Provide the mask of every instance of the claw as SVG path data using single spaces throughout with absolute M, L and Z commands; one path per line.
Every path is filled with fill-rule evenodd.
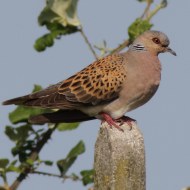
M 100 113 L 104 120 L 105 121 L 109 124 L 112 129 L 112 126 L 123 132 L 125 131 L 120 127 L 126 122 L 129 126 L 131 131 L 132 127 L 132 122 L 133 122 L 137 121 L 129 117 L 125 116 L 122 117 L 118 119 L 114 119 L 109 115 L 105 113 Z M 117 124 L 118 123 L 120 124 Z
M 132 122 L 136 122 L 136 120 L 127 116 L 124 116 L 118 119 L 122 121 L 121 122 L 123 125 L 125 121 L 129 126 L 131 131 L 132 127 L 132 124 L 133 126 Z
M 112 118 L 112 117 L 105 113 L 101 113 L 102 118 L 103 116 L 104 121 L 106 121 L 112 129 L 112 126 L 123 132 L 125 131 L 119 126 L 121 125 L 119 125 L 115 122 L 117 121 Z

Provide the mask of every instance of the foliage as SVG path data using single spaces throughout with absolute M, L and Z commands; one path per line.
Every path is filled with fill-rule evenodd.
M 57 125 L 57 129 L 60 131 L 72 130 L 76 129 L 79 125 L 81 123 L 76 122 L 74 123 L 61 123 Z
M 39 144 L 43 141 L 49 129 L 42 127 L 38 127 L 37 129 L 32 125 L 28 122 L 28 118 L 36 114 L 40 114 L 47 111 L 51 111 L 37 108 L 33 108 L 21 106 L 16 106 L 18 107 L 9 114 L 9 118 L 12 124 L 18 124 L 15 126 L 10 125 L 5 127 L 5 133 L 7 136 L 14 144 L 12 148 L 12 155 L 16 158 L 11 162 L 8 158 L 4 158 L 0 159 L 0 178 L 1 176 L 5 183 L 7 178 L 7 173 L 11 172 L 15 172 L 21 174 L 25 173 L 26 169 L 30 167 L 30 173 L 34 173 L 37 172 L 46 175 L 46 171 L 42 173 L 37 171 L 38 167 L 42 164 L 49 166 L 53 166 L 53 161 L 49 160 L 41 160 L 39 154 L 36 159 L 33 159 L 31 155 L 33 155 L 34 151 L 39 148 Z M 79 155 L 85 152 L 85 146 L 82 140 L 74 147 L 73 147 L 66 157 L 61 159 L 57 161 L 58 172 L 60 173 L 58 176 L 63 179 L 68 178 L 66 175 L 71 166 L 73 165 Z M 56 128 L 60 131 L 72 130 L 76 129 L 79 125 L 79 123 L 60 123 L 56 125 L 50 125 L 49 128 Z M 81 180 L 83 183 L 83 177 L 72 173 L 69 178 L 77 180 Z M 40 91 L 42 87 L 36 84 L 32 92 Z M 89 183 L 87 177 L 84 177 L 85 181 L 87 180 L 85 184 Z M 89 176 L 89 181 L 92 181 Z
M 41 126 L 35 127 L 28 122 L 28 120 L 31 116 L 41 114 L 45 112 L 52 112 L 55 110 L 49 110 L 36 108 L 32 108 L 21 106 L 16 106 L 18 107 L 9 114 L 9 119 L 12 124 L 5 127 L 5 133 L 7 136 L 14 144 L 11 150 L 14 160 L 11 160 L 7 158 L 0 158 L 0 176 L 4 182 L 4 186 L 0 186 L 0 190 L 10 189 L 15 190 L 18 185 L 26 178 L 28 174 L 40 174 L 50 176 L 58 177 L 65 180 L 68 179 L 75 181 L 79 180 L 85 185 L 93 183 L 94 173 L 94 169 L 82 170 L 79 175 L 74 173 L 68 174 L 71 167 L 76 161 L 79 156 L 85 152 L 85 146 L 82 140 L 77 143 L 69 152 L 65 158 L 60 158 L 58 161 L 46 160 L 41 159 L 39 154 L 44 145 L 47 143 L 55 129 L 61 132 L 77 129 L 80 123 L 74 123 L 68 124 L 64 123 L 56 124 L 52 124 L 47 127 Z M 49 32 L 36 40 L 34 47 L 39 52 L 46 50 L 46 48 L 54 45 L 54 41 L 65 35 L 69 35 L 80 32 L 90 50 L 96 58 L 98 57 L 95 52 L 92 45 L 89 41 L 83 30 L 81 23 L 77 15 L 77 8 L 78 0 L 46 0 L 46 5 L 39 15 L 38 20 L 40 26 L 45 26 Z M 102 56 L 116 52 L 121 50 L 127 46 L 139 35 L 145 31 L 151 29 L 153 25 L 150 21 L 153 16 L 161 9 L 167 7 L 167 0 L 162 0 L 161 2 L 156 8 L 151 11 L 150 6 L 153 2 L 153 0 L 136 0 L 140 2 L 146 2 L 147 5 L 142 16 L 137 18 L 128 28 L 129 39 L 124 42 L 114 49 L 107 47 L 107 44 L 104 40 L 103 46 L 100 47 L 96 46 Z M 57 174 L 50 173 L 38 170 L 41 165 L 52 167 L 55 162 L 57 166 Z M 7 180 L 7 174 L 11 172 L 18 173 L 18 176 L 11 186 L 8 185 Z M 39 91 L 43 88 L 39 85 L 35 85 L 33 92 Z
M 79 173 L 82 175 L 82 180 L 84 185 L 86 185 L 90 183 L 93 183 L 94 177 L 94 170 L 92 169 L 90 170 L 84 170 Z
M 53 23 L 45 22 L 44 24 L 50 32 L 51 33 L 46 34 L 41 37 L 37 39 L 34 45 L 34 48 L 38 51 L 40 52 L 45 50 L 47 46 L 48 47 L 49 47 L 53 46 L 55 38 L 56 39 L 60 39 L 62 35 L 65 35 L 74 33 L 78 31 L 78 28 L 74 26 L 69 25 L 66 27 L 61 25 L 61 24 L 54 22 Z
M 50 32 L 50 33 L 44 35 L 36 40 L 34 47 L 38 52 L 43 51 L 47 48 L 45 47 L 50 47 L 54 44 L 54 40 L 56 39 L 60 39 L 60 36 L 74 33 L 78 31 L 78 27 L 80 24 L 80 22 L 77 16 L 77 6 L 78 0 L 47 0 L 46 3 L 46 7 L 43 9 L 38 18 L 38 21 L 41 26 L 45 25 Z
M 149 21 L 145 20 L 140 19 L 142 18 L 137 18 L 131 25 L 130 27 L 129 25 L 128 31 L 129 39 L 130 41 L 134 41 L 135 38 L 144 32 L 148 30 L 150 30 L 153 25 L 154 24 L 150 24 Z
M 62 160 L 57 161 L 57 165 L 61 174 L 61 176 L 64 176 L 73 163 L 74 163 L 78 156 L 79 155 L 85 152 L 85 147 L 83 142 L 81 140 L 76 146 L 72 148 L 72 149 L 69 153 L 65 159 L 60 159 Z

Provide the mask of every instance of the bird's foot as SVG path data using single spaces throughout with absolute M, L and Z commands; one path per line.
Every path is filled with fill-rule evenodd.
M 112 129 L 112 126 L 123 132 L 124 130 L 120 127 L 126 122 L 130 128 L 129 130 L 133 129 L 132 128 L 132 124 L 133 126 L 132 122 L 136 122 L 137 121 L 127 116 L 124 116 L 120 118 L 116 119 L 114 119 L 109 115 L 105 113 L 100 113 L 104 120 L 105 121 L 109 124 Z M 120 124 L 117 124 L 118 123 Z
M 121 121 L 120 120 L 116 120 L 114 119 L 109 115 L 105 113 L 100 113 L 104 120 L 105 121 L 109 124 L 112 129 L 112 126 L 123 132 L 125 131 L 120 127 L 124 122 L 122 120 L 122 124 L 117 125 L 119 124 L 116 123 L 120 122 L 121 124 Z
M 132 127 L 132 124 L 133 126 L 132 122 L 136 122 L 136 120 L 127 116 L 122 116 L 121 118 L 115 119 L 117 120 L 115 121 L 120 123 L 120 126 L 124 124 L 126 122 L 130 128 L 131 131 Z

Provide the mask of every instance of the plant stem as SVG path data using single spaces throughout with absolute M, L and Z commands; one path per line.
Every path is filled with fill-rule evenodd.
M 127 40 L 126 40 L 121 44 L 110 52 L 110 54 L 118 53 L 119 52 L 125 48 L 125 47 L 129 46 L 130 42 L 128 38 Z
M 50 138 L 52 134 L 56 128 L 56 124 L 53 128 L 49 128 L 44 134 L 41 139 L 37 142 L 36 146 L 33 150 L 30 156 L 29 155 L 29 159 L 33 160 L 34 162 L 37 158 L 39 153 L 43 147 L 47 142 Z M 27 168 L 26 166 L 22 173 L 21 172 L 15 181 L 14 181 L 10 187 L 10 190 L 16 190 L 21 183 L 27 176 L 31 171 L 31 167 L 29 165 Z
M 155 14 L 158 13 L 159 9 L 160 11 L 161 9 L 166 7 L 167 5 L 167 1 L 166 0 L 162 0 L 159 5 L 157 5 L 155 9 L 151 12 L 150 13 L 148 17 L 147 18 L 148 21 L 150 21 Z
M 84 32 L 82 25 L 79 30 L 81 34 L 84 39 L 84 40 L 88 46 L 90 50 L 97 61 L 99 59 L 91 44 L 88 39 L 85 33 Z
M 74 181 L 78 180 L 79 181 L 83 180 L 80 178 L 81 177 L 75 176 L 69 175 L 71 176 L 66 175 L 62 176 L 62 175 L 55 174 L 47 172 L 37 171 L 31 171 L 30 174 L 35 174 L 44 175 L 48 176 L 53 177 L 61 178 L 65 180 L 66 179 L 70 179 Z
M 147 5 L 141 17 L 141 19 L 142 19 L 147 16 L 151 5 L 153 2 L 152 0 L 147 0 Z
M 57 174 L 53 174 L 48 172 L 36 171 L 31 171 L 30 174 L 36 174 L 48 176 L 54 177 L 63 178 L 63 176 Z

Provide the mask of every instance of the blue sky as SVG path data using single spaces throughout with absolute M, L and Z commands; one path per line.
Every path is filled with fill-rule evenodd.
M 190 1 L 169 1 L 168 7 L 157 14 L 152 21 L 154 25 L 153 29 L 163 31 L 169 36 L 171 43 L 170 47 L 177 52 L 177 57 L 167 54 L 159 56 L 162 63 L 162 79 L 160 88 L 154 97 L 144 106 L 127 114 L 138 121 L 138 125 L 144 134 L 146 151 L 147 177 L 147 189 L 151 189 L 158 190 L 162 189 L 175 190 L 180 190 L 184 187 L 190 185 L 189 163 L 190 159 L 189 140 L 190 129 L 189 122 L 190 73 L 189 39 L 190 29 L 189 19 L 190 17 Z M 44 87 L 58 82 L 68 77 L 94 61 L 95 60 L 79 33 L 65 37 L 55 43 L 54 47 L 42 53 L 37 53 L 33 48 L 34 41 L 46 32 L 45 28 L 40 28 L 37 23 L 37 17 L 44 6 L 44 1 L 26 1 L 22 0 L 18 1 L 3 0 L 1 3 L 0 12 L 1 31 L 0 56 L 0 84 L 1 92 L 0 101 L 29 93 L 32 89 L 34 84 L 40 84 Z M 87 35 L 93 44 L 101 44 L 103 40 L 107 41 L 109 47 L 113 48 L 127 38 L 127 28 L 134 19 L 142 13 L 145 5 L 134 0 L 104 1 L 98 0 L 94 1 L 82 0 L 79 3 L 78 13 Z M 99 120 L 82 123 L 78 130 L 62 133 L 56 131 L 52 138 L 44 148 L 41 154 L 42 159 L 51 159 L 56 160 L 64 157 L 71 148 L 81 139 L 85 140 L 87 150 L 85 154 L 80 156 L 76 163 L 69 172 L 78 172 L 83 169 L 90 169 L 93 165 L 93 154 L 94 146 L 100 125 L 100 121 Z M 48 177 L 30 175 L 20 186 L 19 190 L 46 189 L 76 189 L 80 190 L 85 189 L 80 183 L 74 183 L 69 180 L 63 183 L 61 180 Z M 12 106 L 0 106 L 0 119 L 1 123 L 0 132 L 0 157 L 11 157 L 10 150 L 12 144 L 4 134 L 4 127 L 9 123 L 7 114 L 16 107 Z M 16 177 L 11 175 L 9 179 L 10 184 Z M 51 167 L 46 169 L 51 171 Z M 52 170 L 56 172 L 55 168 Z

